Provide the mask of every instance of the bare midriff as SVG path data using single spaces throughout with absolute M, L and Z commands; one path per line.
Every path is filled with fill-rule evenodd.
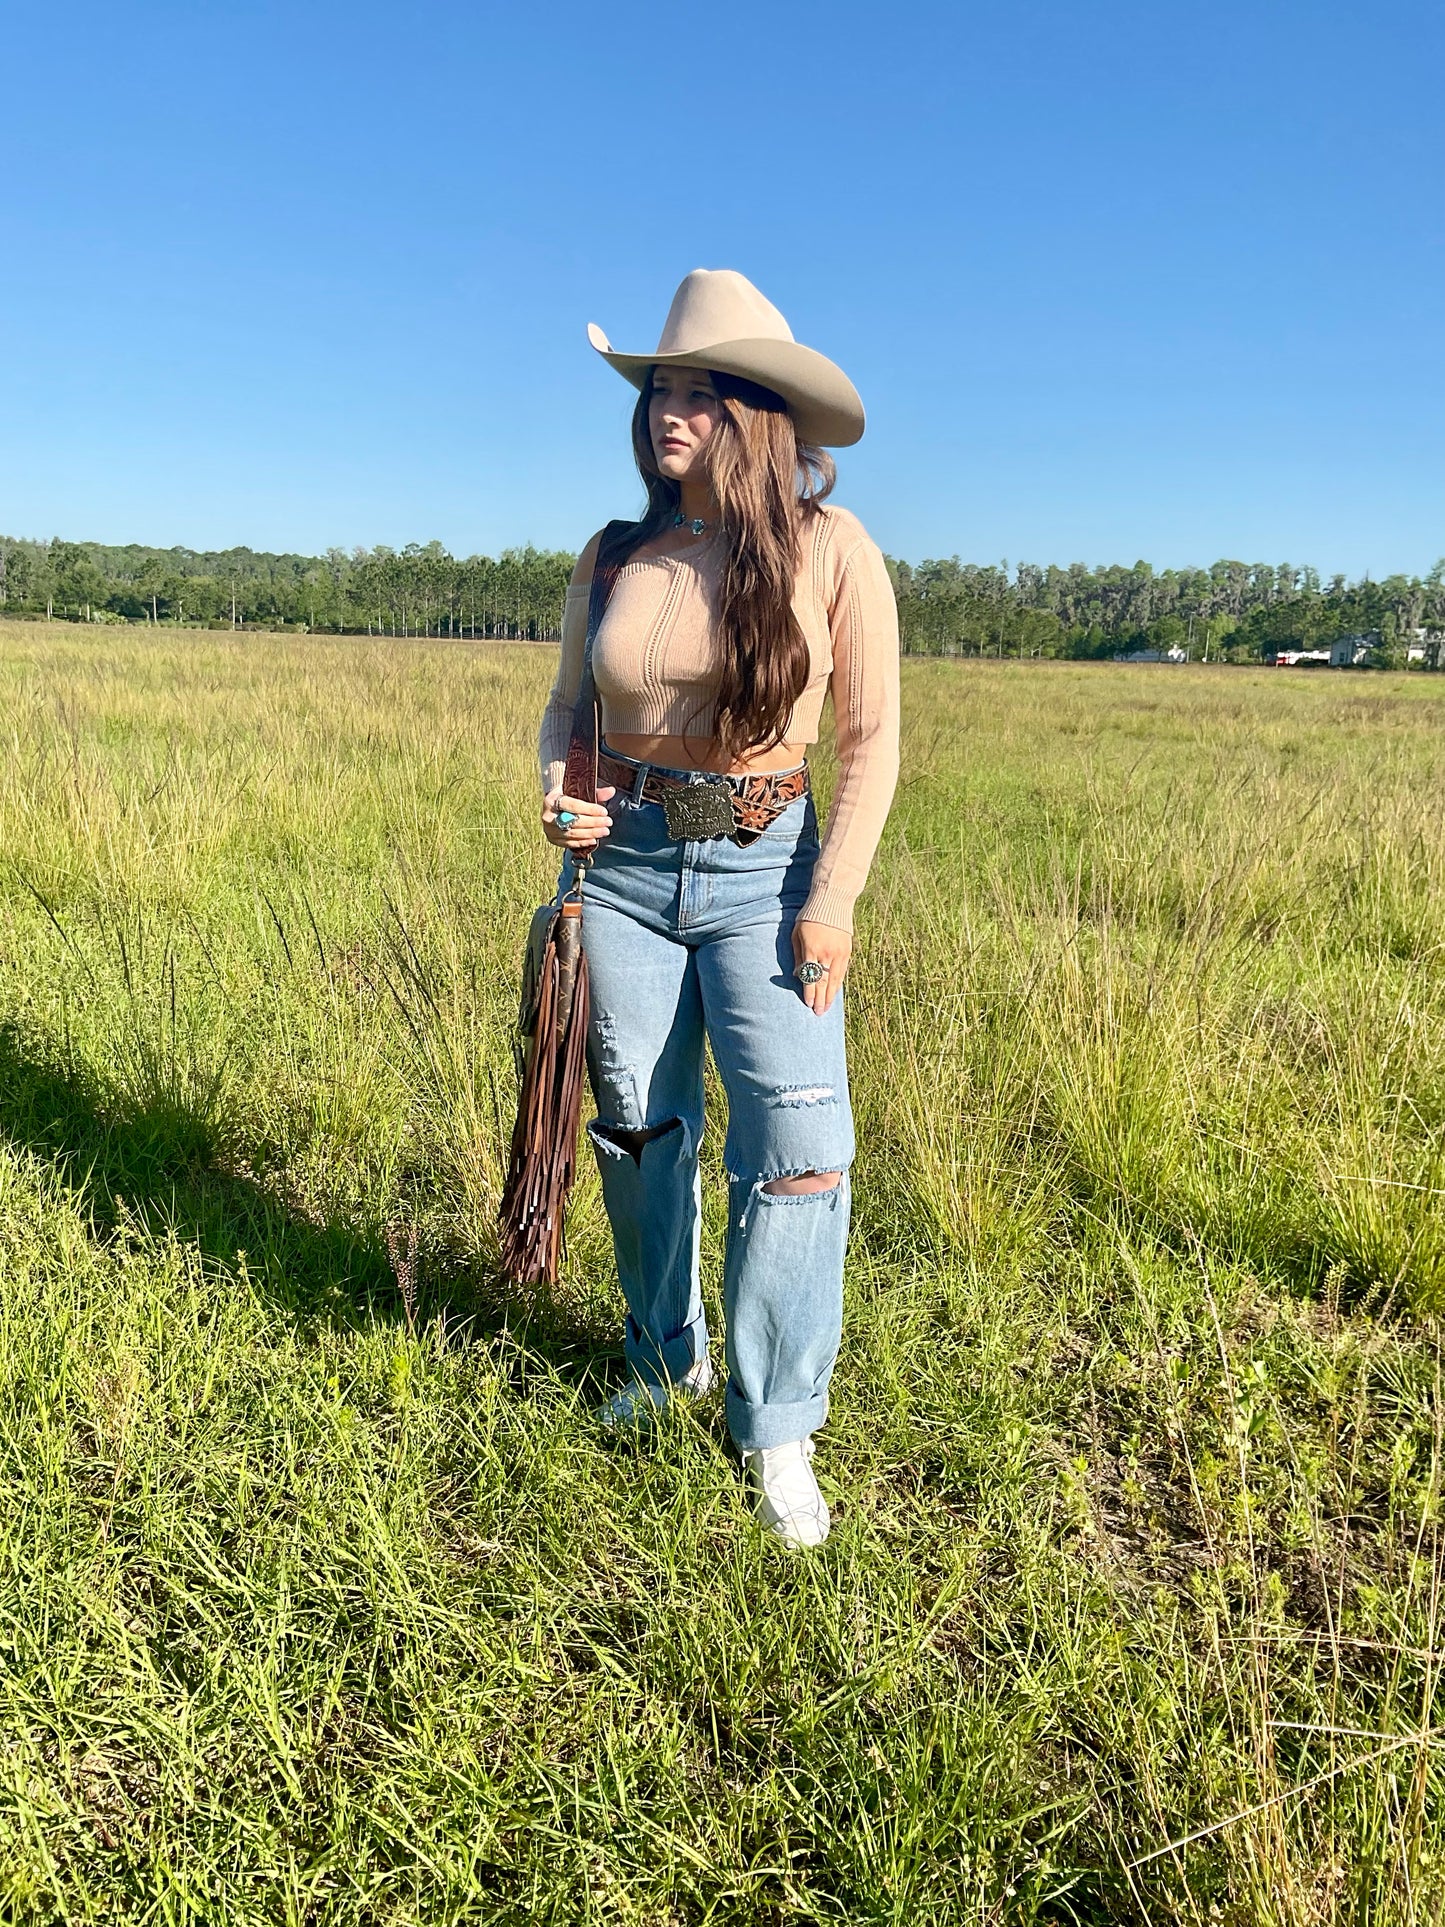
M 638 761 L 678 770 L 700 770 L 715 774 L 752 774 L 797 769 L 806 759 L 806 745 L 782 743 L 753 753 L 741 760 L 729 758 L 715 739 L 664 735 L 633 735 L 608 731 L 605 738 L 606 746 L 622 756 Z

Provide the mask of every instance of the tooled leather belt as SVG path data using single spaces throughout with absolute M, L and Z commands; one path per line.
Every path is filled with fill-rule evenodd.
M 676 840 L 708 840 L 725 836 L 744 847 L 762 835 L 790 804 L 811 790 L 807 765 L 796 770 L 748 775 L 716 775 L 700 781 L 671 776 L 650 765 L 622 761 L 601 750 L 598 759 L 598 779 L 639 800 L 662 805 L 670 835 Z

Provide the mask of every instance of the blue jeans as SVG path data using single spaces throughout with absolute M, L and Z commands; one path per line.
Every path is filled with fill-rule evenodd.
M 676 842 L 667 837 L 662 807 L 617 792 L 608 808 L 612 826 L 584 880 L 583 934 L 592 993 L 589 1064 L 598 1115 L 590 1128 L 627 1308 L 625 1350 L 634 1372 L 657 1386 L 682 1377 L 706 1353 L 708 1337 L 699 1288 L 699 1147 L 703 1130 L 705 1041 L 710 1041 L 729 1105 L 724 1157 L 730 1189 L 724 1288 L 728 1429 L 740 1450 L 767 1448 L 805 1438 L 822 1424 L 841 1334 L 843 1264 L 849 1221 L 848 1169 L 854 1153 L 841 995 L 823 1017 L 810 1011 L 793 976 L 792 932 L 819 850 L 812 797 L 797 798 L 759 839 L 743 848 L 728 839 Z M 835 1188 L 798 1195 L 769 1192 L 769 1181 L 811 1172 L 841 1174 Z M 573 880 L 568 856 L 562 886 Z

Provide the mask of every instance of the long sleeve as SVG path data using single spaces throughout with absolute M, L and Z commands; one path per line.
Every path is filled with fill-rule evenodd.
M 854 905 L 864 886 L 894 794 L 899 766 L 899 643 L 896 601 L 880 550 L 865 536 L 849 549 L 839 568 L 829 612 L 834 655 L 830 687 L 835 719 L 839 777 L 812 886 L 801 916 L 851 933 Z
M 561 785 L 578 691 L 582 677 L 595 540 L 581 556 L 565 595 L 560 654 L 556 677 L 542 717 L 539 739 L 539 752 L 544 794 Z

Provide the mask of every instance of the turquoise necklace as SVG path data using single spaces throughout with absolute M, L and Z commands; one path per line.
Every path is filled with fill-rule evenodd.
M 702 518 L 698 517 L 687 519 L 679 508 L 674 517 L 672 524 L 673 529 L 686 527 L 694 536 L 701 536 L 707 531 L 708 525 Z

